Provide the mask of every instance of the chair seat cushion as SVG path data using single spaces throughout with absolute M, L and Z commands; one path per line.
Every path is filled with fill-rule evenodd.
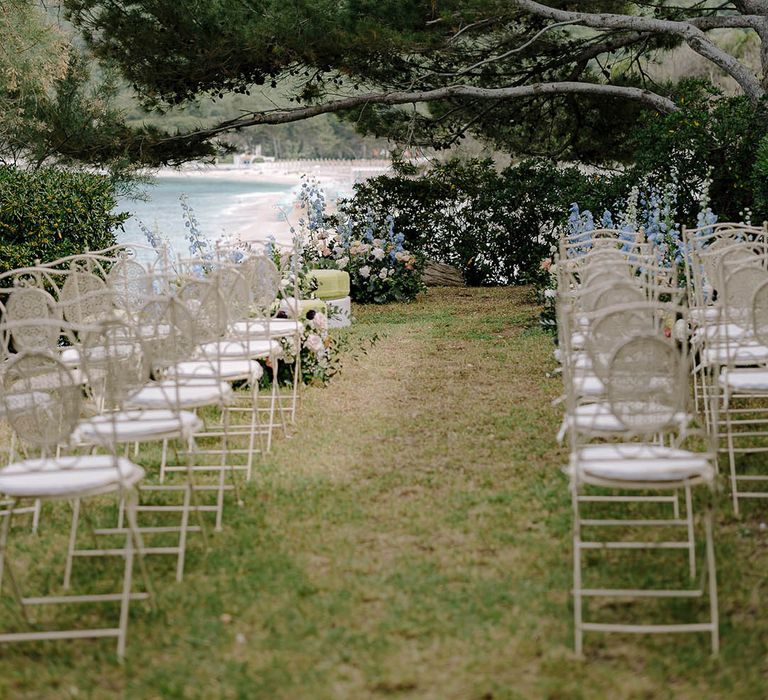
M 249 359 L 220 359 L 218 360 L 202 360 L 181 362 L 168 370 L 168 374 L 180 379 L 201 378 L 213 378 L 227 382 L 243 380 L 258 381 L 264 372 L 259 362 Z
M 571 427 L 583 432 L 624 432 L 628 428 L 616 416 L 607 402 L 598 402 L 578 406 L 573 414 L 566 419 Z M 679 413 L 674 416 L 674 423 L 682 425 L 688 422 L 689 418 L 683 413 Z M 664 407 L 659 407 L 658 415 L 665 415 L 668 410 Z
M 62 349 L 59 357 L 62 363 L 69 367 L 78 367 L 82 362 L 82 348 L 71 346 Z M 112 357 L 117 358 L 128 358 L 134 356 L 140 349 L 139 344 L 132 342 L 121 343 L 112 346 Z M 107 357 L 107 348 L 97 346 L 89 349 L 87 359 L 90 362 L 103 362 Z
M 768 347 L 749 341 L 751 342 L 711 347 L 705 347 L 702 353 L 702 364 L 705 366 L 722 365 L 733 363 L 744 365 L 754 364 L 768 360 Z
M 609 481 L 648 482 L 669 482 L 693 479 L 713 479 L 714 470 L 707 456 L 682 449 L 638 443 L 592 445 L 582 448 L 571 459 L 570 470 L 578 468 L 581 475 Z
M 4 417 L 9 414 L 21 414 L 29 412 L 33 408 L 51 404 L 54 399 L 48 392 L 32 391 L 28 393 L 10 394 L 3 397 L 0 401 L 0 417 Z
M 154 408 L 195 408 L 213 405 L 223 405 L 229 402 L 233 394 L 232 386 L 228 383 L 211 378 L 194 378 L 177 381 L 169 380 L 149 383 L 127 400 L 126 404 L 131 407 Z
M 724 343 L 728 341 L 741 340 L 749 337 L 752 333 L 742 326 L 732 323 L 719 323 L 704 326 L 697 328 L 693 334 L 693 342 L 700 342 L 704 340 L 712 341 L 716 343 Z
M 247 340 L 223 340 L 204 344 L 200 348 L 201 355 L 214 360 L 221 359 L 241 359 L 264 358 L 273 354 L 278 356 L 282 351 L 282 347 L 278 341 L 267 339 L 249 339 Z
M 741 392 L 757 393 L 768 392 L 768 369 L 744 369 L 722 369 L 719 380 L 721 386 L 726 387 L 732 391 Z
M 717 321 L 721 315 L 721 310 L 717 307 L 709 306 L 711 307 L 701 307 L 691 308 L 689 312 L 689 316 L 692 322 L 699 323 Z
M 194 413 L 187 411 L 173 411 L 166 409 L 129 409 L 98 415 L 80 422 L 72 435 L 77 442 L 89 444 L 103 444 L 133 442 L 190 436 L 202 427 L 202 422 Z
M 108 455 L 87 455 L 42 459 L 32 459 L 12 463 L 0 471 L 0 493 L 8 496 L 34 498 L 66 498 L 96 492 L 101 493 L 136 484 L 144 475 L 143 469 L 125 458 Z
M 266 338 L 268 333 L 270 338 L 279 338 L 294 335 L 303 331 L 304 325 L 300 322 L 293 319 L 280 319 L 272 318 L 268 321 L 257 319 L 251 319 L 238 322 L 233 325 L 233 331 L 236 336 L 243 339 L 254 338 Z
M 596 376 L 592 374 L 577 374 L 574 378 L 574 388 L 578 396 L 602 396 L 605 392 L 605 387 L 602 381 Z
M 576 331 L 571 334 L 571 350 L 579 350 L 584 349 L 586 342 L 586 334 L 581 332 Z

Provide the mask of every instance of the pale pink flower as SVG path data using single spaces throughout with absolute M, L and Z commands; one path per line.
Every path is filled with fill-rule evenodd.
M 325 314 L 321 312 L 316 312 L 312 320 L 312 326 L 319 331 L 323 332 L 327 330 L 327 318 Z
M 323 340 L 320 335 L 314 333 L 310 333 L 307 337 L 305 341 L 305 347 L 317 354 L 321 353 L 325 350 L 325 346 Z

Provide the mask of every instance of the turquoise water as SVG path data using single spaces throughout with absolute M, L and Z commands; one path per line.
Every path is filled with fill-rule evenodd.
M 188 195 L 188 202 L 198 221 L 199 230 L 212 240 L 220 239 L 223 234 L 236 235 L 254 222 L 252 208 L 261 199 L 280 192 L 286 202 L 290 201 L 291 186 L 287 184 L 237 181 L 219 178 L 189 177 L 157 178 L 156 184 L 145 188 L 149 199 L 145 201 L 123 199 L 119 202 L 118 211 L 129 211 L 133 216 L 125 223 L 124 232 L 118 231 L 118 242 L 147 244 L 147 240 L 137 224 L 139 219 L 149 228 L 157 231 L 167 238 L 178 253 L 187 253 L 187 243 L 184 237 L 185 230 L 179 198 L 183 194 Z

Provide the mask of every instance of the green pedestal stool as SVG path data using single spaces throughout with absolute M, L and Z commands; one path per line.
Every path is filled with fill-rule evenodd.
M 315 281 L 317 288 L 315 293 L 318 298 L 323 300 L 328 304 L 329 327 L 344 327 L 351 324 L 350 276 L 346 271 L 327 269 L 310 270 L 308 276 Z

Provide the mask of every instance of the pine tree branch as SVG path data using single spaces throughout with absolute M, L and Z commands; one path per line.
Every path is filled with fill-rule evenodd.
M 469 98 L 487 100 L 500 100 L 525 98 L 564 94 L 599 95 L 614 98 L 636 100 L 662 113 L 677 112 L 677 107 L 671 99 L 645 89 L 583 82 L 571 82 L 567 81 L 501 88 L 482 88 L 465 85 L 456 85 L 425 91 L 374 93 L 355 96 L 310 106 L 253 113 L 223 122 L 213 127 L 162 138 L 159 143 L 181 140 L 208 139 L 219 134 L 257 125 L 289 123 L 328 113 L 333 113 L 373 105 L 397 105 L 423 103 L 454 98 Z
M 760 82 L 750 69 L 709 40 L 700 25 L 709 29 L 714 28 L 713 23 L 718 22 L 717 27 L 738 26 L 757 29 L 765 24 L 765 16 L 749 15 L 714 17 L 703 17 L 682 21 L 667 20 L 641 16 L 605 13 L 591 13 L 561 10 L 530 0 L 511 0 L 512 5 L 536 15 L 559 22 L 570 21 L 574 24 L 601 30 L 623 30 L 654 33 L 663 33 L 681 36 L 693 50 L 721 68 L 734 79 L 753 102 L 758 102 L 766 94 Z

